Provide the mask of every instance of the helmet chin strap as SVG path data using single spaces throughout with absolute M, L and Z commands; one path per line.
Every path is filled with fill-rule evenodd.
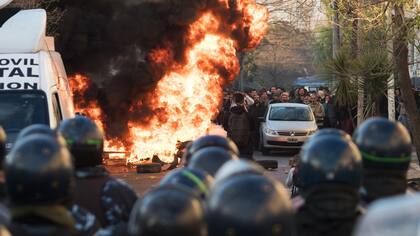
M 1 9 L 5 7 L 10 4 L 13 0 L 0 0 L 0 9 Z

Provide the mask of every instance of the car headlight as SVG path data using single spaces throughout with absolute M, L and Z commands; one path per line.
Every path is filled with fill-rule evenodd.
M 265 128 L 264 131 L 266 134 L 271 135 L 277 135 L 277 132 L 268 128 Z
M 317 129 L 315 130 L 309 131 L 308 135 L 310 136 L 316 133 L 318 130 Z

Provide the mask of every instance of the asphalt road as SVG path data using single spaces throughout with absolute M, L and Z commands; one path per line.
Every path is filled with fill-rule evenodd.
M 159 181 L 168 173 L 164 172 L 156 174 L 137 174 L 135 168 L 130 168 L 122 164 L 116 165 L 108 166 L 108 169 L 114 177 L 120 178 L 130 184 L 135 190 L 139 196 L 143 196 L 147 191 L 158 185 Z M 269 174 L 283 183 L 285 182 L 289 168 L 289 160 L 294 154 L 289 152 L 287 153 L 273 153 L 269 156 L 264 156 L 259 152 L 255 152 L 253 157 L 257 160 L 274 160 L 278 162 L 278 169 L 272 171 L 268 171 Z

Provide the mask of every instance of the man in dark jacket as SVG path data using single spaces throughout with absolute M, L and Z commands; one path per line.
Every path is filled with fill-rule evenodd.
M 253 95 L 254 103 L 249 109 L 249 113 L 254 121 L 255 122 L 253 131 L 251 135 L 253 146 L 254 148 L 258 148 L 259 144 L 260 135 L 259 131 L 260 127 L 260 121 L 264 116 L 267 109 L 267 105 L 262 102 L 261 101 L 259 96 L 255 95 L 254 97 Z
M 11 212 L 12 220 L 8 227 L 12 235 L 44 236 L 67 235 L 93 235 L 97 228 L 93 232 L 91 227 L 95 220 L 92 214 L 91 222 L 92 224 L 78 225 L 76 217 L 67 207 L 72 198 L 74 187 L 73 167 L 70 154 L 67 149 L 52 137 L 45 135 L 35 134 L 18 140 L 11 151 L 5 162 L 5 169 L 6 187 L 11 206 Z
M 333 102 L 332 98 L 330 95 L 326 95 L 325 98 L 325 103 L 322 104 L 325 112 L 325 119 L 324 123 L 325 127 L 334 128 L 336 128 L 337 124 L 337 118 L 335 106 Z
M 96 215 L 102 227 L 107 227 L 112 225 L 127 224 L 131 210 L 137 198 L 135 193 L 128 184 L 120 180 L 111 177 L 102 165 L 103 145 L 103 135 L 94 122 L 82 116 L 62 122 L 59 128 L 59 132 L 64 136 L 70 151 L 73 157 L 73 161 L 75 165 L 76 187 L 75 202 Z
M 252 159 L 252 155 L 253 151 L 252 144 L 251 134 L 254 129 L 254 122 L 246 107 L 244 99 L 244 95 L 240 93 L 235 93 L 233 99 L 234 103 L 230 110 L 227 125 L 228 123 L 228 127 L 227 134 L 228 132 L 228 137 L 232 139 L 238 147 L 240 153 L 240 157 L 243 158 Z

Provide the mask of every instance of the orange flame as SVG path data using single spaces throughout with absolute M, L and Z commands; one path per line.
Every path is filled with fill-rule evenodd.
M 104 116 L 103 112 L 96 100 L 91 100 L 83 99 L 83 95 L 85 95 L 88 90 L 92 85 L 91 81 L 88 77 L 78 74 L 69 79 L 69 84 L 73 94 L 73 98 L 76 111 L 82 115 L 86 115 L 96 123 L 101 130 L 104 130 L 104 126 L 103 122 Z M 105 140 L 104 147 L 104 151 L 115 152 L 125 152 L 125 149 L 122 145 L 118 140 Z M 121 155 L 113 155 L 116 157 L 121 157 Z
M 173 54 L 170 48 L 158 48 L 150 52 L 149 57 L 154 65 L 163 65 L 167 68 L 166 72 L 157 84 L 154 90 L 147 95 L 149 105 L 154 108 L 154 115 L 146 124 L 135 120 L 129 122 L 130 133 L 128 139 L 132 140 L 133 146 L 124 148 L 131 153 L 128 162 L 137 162 L 157 154 L 162 161 L 171 162 L 176 151 L 176 145 L 178 141 L 192 140 L 207 133 L 212 125 L 211 120 L 218 111 L 219 105 L 222 98 L 222 88 L 225 83 L 234 80 L 235 76 L 239 73 L 240 67 L 237 56 L 238 44 L 231 36 L 219 32 L 220 28 L 223 23 L 211 10 L 204 13 L 190 26 L 184 43 L 188 45 L 185 56 L 186 60 L 183 64 L 173 63 L 172 58 Z M 243 24 L 248 30 L 248 40 L 245 49 L 251 49 L 258 45 L 267 31 L 268 12 L 266 8 L 256 4 L 253 0 L 238 0 L 237 7 L 239 11 L 243 13 Z M 102 127 L 103 114 L 96 102 L 76 102 L 76 110 L 86 114 L 93 119 Z M 89 84 L 84 76 L 76 75 L 70 82 L 74 93 L 83 93 Z M 137 110 L 142 109 L 143 103 L 139 101 L 130 110 Z M 228 8 L 229 4 L 227 0 L 218 0 L 224 7 Z M 231 29 L 237 29 L 238 25 L 232 24 Z
M 74 99 L 75 103 L 75 110 L 79 113 L 87 115 L 102 129 L 104 128 L 102 121 L 103 119 L 103 113 L 98 104 L 96 100 L 91 100 L 91 101 L 83 99 Z M 73 97 L 79 97 L 84 95 L 87 91 L 91 85 L 91 81 L 88 77 L 78 74 L 69 79 L 69 84 L 71 88 L 73 93 Z

